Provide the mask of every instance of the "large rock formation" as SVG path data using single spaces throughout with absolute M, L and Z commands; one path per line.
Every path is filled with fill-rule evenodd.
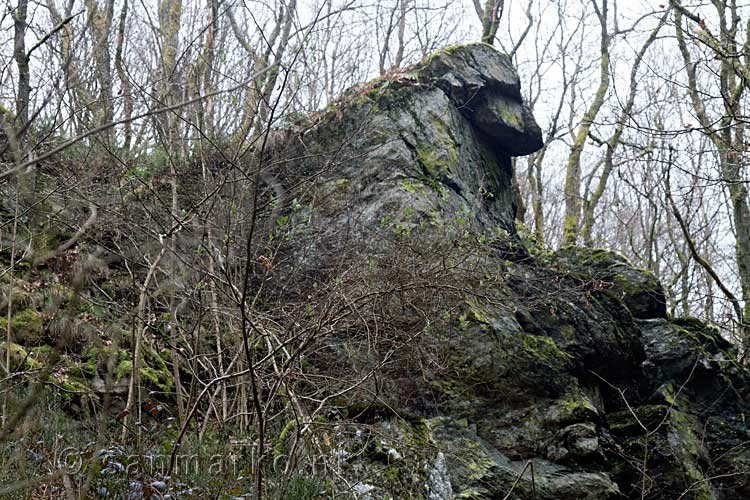
M 252 241 L 258 262 L 252 290 L 253 348 L 274 354 L 259 357 L 258 378 L 268 417 L 264 447 L 268 498 L 455 499 L 750 499 L 750 433 L 746 430 L 750 375 L 720 331 L 695 319 L 669 318 L 663 287 L 653 275 L 609 251 L 570 247 L 551 253 L 517 228 L 512 159 L 540 148 L 542 135 L 523 99 L 519 79 L 509 59 L 485 44 L 446 48 L 416 66 L 351 90 L 326 110 L 272 136 L 261 153 L 267 190 L 258 197 L 263 234 Z M 71 365 L 49 374 L 72 406 L 81 394 L 109 391 L 106 397 L 121 398 L 133 366 L 130 350 L 109 342 L 74 356 L 71 348 L 62 355 Z M 11 325 L 17 335 L 10 358 L 25 371 L 38 370 L 55 328 L 67 331 L 62 320 L 46 329 L 36 306 L 50 299 L 32 282 L 13 294 Z M 144 345 L 141 383 L 156 399 L 175 393 L 168 352 Z M 69 343 L 100 337 L 98 301 L 68 300 L 66 313 L 90 318 Z M 115 271 L 107 280 L 107 301 L 131 302 L 133 276 Z M 215 279 L 232 281 L 246 250 L 225 233 L 224 244 L 239 247 Z M 201 309 L 193 332 L 196 344 L 209 343 L 215 325 Z M 164 436 L 172 450 L 175 432 L 156 412 L 150 439 Z M 246 457 L 236 481 L 246 487 L 256 449 L 238 440 Z M 305 494 L 276 493 L 300 478 L 313 477 Z M 245 197 L 229 198 L 226 218 L 240 217 Z M 157 346 L 160 319 L 155 317 L 147 336 Z M 203 246 L 194 251 L 197 270 L 206 265 Z M 94 463 L 106 482 L 117 470 Z M 212 424 L 213 409 L 206 409 L 200 433 Z M 109 324 L 108 329 L 130 339 L 130 329 Z M 225 298 L 229 307 L 237 307 L 237 288 Z M 201 184 L 195 206 L 200 208 L 206 194 Z M 221 345 L 231 352 L 230 329 Z M 187 492 L 172 498 L 209 498 Z M 205 276 L 195 279 L 197 297 Z M 0 294 L 4 312 L 10 299 Z
M 667 318 L 663 288 L 650 272 L 634 268 L 623 257 L 601 250 L 568 247 L 554 254 L 538 247 L 516 230 L 511 157 L 531 153 L 541 147 L 541 133 L 522 97 L 519 79 L 508 58 L 483 44 L 448 48 L 410 69 L 355 89 L 299 130 L 298 159 L 276 170 L 286 183 L 303 186 L 289 214 L 288 243 L 274 272 L 279 283 L 296 283 L 298 294 L 312 294 L 322 285 L 360 271 L 364 288 L 380 294 L 387 283 L 404 296 L 420 286 L 434 290 L 415 301 L 402 300 L 399 312 L 388 316 L 392 303 L 382 302 L 381 332 L 342 329 L 309 363 L 335 378 L 381 366 L 383 373 L 338 397 L 329 422 L 340 482 L 335 487 L 360 498 L 497 499 L 501 498 L 578 499 L 657 498 L 750 499 L 750 435 L 745 427 L 749 374 L 737 361 L 737 352 L 716 329 L 697 320 Z M 407 355 L 393 354 L 371 339 L 380 334 L 394 343 L 416 326 Z M 430 302 L 448 289 L 453 299 Z

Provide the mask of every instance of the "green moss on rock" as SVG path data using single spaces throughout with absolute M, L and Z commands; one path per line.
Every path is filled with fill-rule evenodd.
M 625 257 L 609 250 L 570 246 L 566 246 L 556 252 L 555 257 L 573 268 L 582 280 L 598 284 L 602 290 L 621 300 L 635 318 L 643 319 L 662 318 L 666 317 L 666 297 L 663 287 L 654 274 L 646 270 L 634 267 Z
M 14 371 L 27 371 L 40 369 L 42 365 L 37 359 L 33 352 L 29 352 L 22 346 L 16 343 L 10 343 L 10 369 Z M 4 365 L 6 358 L 6 342 L 2 342 L 0 345 L 0 358 Z
M 132 355 L 129 350 L 120 348 L 116 350 L 111 346 L 90 347 L 85 353 L 82 361 L 78 366 L 80 372 L 88 379 L 98 377 L 103 379 L 107 378 L 107 371 L 110 361 L 113 367 L 112 374 L 114 384 L 130 378 L 133 368 Z M 174 384 L 173 377 L 168 364 L 163 355 L 150 346 L 144 346 L 143 357 L 141 368 L 141 382 L 146 388 L 166 394 L 170 394 L 173 390 Z
M 16 313 L 12 315 L 10 320 L 11 338 L 20 344 L 29 347 L 38 346 L 43 344 L 44 336 L 44 329 L 41 314 L 35 310 L 28 308 Z M 5 333 L 8 327 L 8 321 L 6 316 L 0 319 L 0 332 Z

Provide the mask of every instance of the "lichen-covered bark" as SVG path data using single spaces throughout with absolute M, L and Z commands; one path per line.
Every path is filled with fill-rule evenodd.
M 565 210 L 563 230 L 563 243 L 568 244 L 575 244 L 578 239 L 582 206 L 582 200 L 580 192 L 581 184 L 581 157 L 592 126 L 602 107 L 610 84 L 609 66 L 610 60 L 609 50 L 611 38 L 608 28 L 607 18 L 608 14 L 608 0 L 603 0 L 600 11 L 596 2 L 592 2 L 599 18 L 601 29 L 599 83 L 593 99 L 582 119 L 576 135 L 566 164 L 564 190 Z

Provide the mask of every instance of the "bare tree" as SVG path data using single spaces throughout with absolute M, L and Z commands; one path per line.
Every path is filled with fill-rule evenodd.
M 746 150 L 745 123 L 742 112 L 742 102 L 746 93 L 750 60 L 734 55 L 750 51 L 750 38 L 746 37 L 744 42 L 738 40 L 741 26 L 741 19 L 736 2 L 723 1 L 714 3 L 718 22 L 719 33 L 715 36 L 707 26 L 705 20 L 690 11 L 677 0 L 671 0 L 670 4 L 674 7 L 675 33 L 677 42 L 684 64 L 688 84 L 687 88 L 694 113 L 702 130 L 710 139 L 719 155 L 721 178 L 730 194 L 733 220 L 736 231 L 735 260 L 744 306 L 740 307 L 738 301 L 723 287 L 724 292 L 734 305 L 742 337 L 746 341 L 748 336 L 745 320 L 750 314 L 750 208 L 748 204 L 748 192 L 743 174 L 742 153 Z M 710 49 L 718 71 L 718 86 L 714 82 L 708 90 L 701 87 L 698 74 L 698 64 L 694 59 L 688 46 L 688 37 Z M 721 105 L 717 110 L 706 99 L 717 86 L 722 96 Z M 708 262 L 701 259 L 696 259 L 716 280 Z M 691 236 L 685 231 L 686 240 Z
M 482 25 L 481 41 L 488 44 L 494 45 L 495 39 L 503 13 L 505 4 L 504 0 L 487 0 L 483 6 L 479 0 L 473 0 L 475 11 Z
M 610 49 L 612 38 L 608 25 L 609 11 L 608 0 L 601 0 L 601 7 L 596 0 L 592 0 L 591 3 L 600 26 L 599 82 L 593 98 L 582 118 L 571 147 L 571 151 L 566 164 L 564 193 L 565 201 L 565 214 L 563 232 L 563 241 L 567 244 L 575 244 L 578 236 L 582 205 L 580 190 L 582 177 L 581 166 L 582 153 L 590 134 L 591 128 L 603 105 L 610 85 Z
M 591 191 L 590 195 L 584 197 L 583 212 L 581 227 L 581 235 L 584 243 L 589 246 L 593 245 L 592 233 L 597 207 L 606 189 L 609 178 L 614 168 L 615 150 L 620 144 L 624 130 L 633 112 L 638 89 L 639 70 L 645 54 L 656 39 L 668 16 L 669 10 L 667 10 L 636 54 L 631 70 L 628 96 L 616 121 L 614 132 L 605 144 L 606 150 L 601 172 L 595 188 Z
M 30 97 L 31 85 L 30 80 L 29 57 L 27 53 L 25 41 L 28 27 L 27 21 L 28 9 L 28 0 L 20 0 L 13 12 L 14 22 L 14 49 L 13 53 L 17 68 L 18 74 L 18 79 L 16 103 L 17 130 L 27 127 L 29 119 Z

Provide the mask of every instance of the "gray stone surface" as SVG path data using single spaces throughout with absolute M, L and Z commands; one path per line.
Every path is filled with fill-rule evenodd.
M 405 73 L 354 90 L 308 126 L 295 155 L 301 159 L 279 173 L 289 183 L 298 183 L 281 260 L 266 288 L 285 279 L 308 291 L 379 259 L 398 261 L 407 246 L 449 237 L 456 248 L 471 240 L 479 250 L 464 264 L 467 278 L 483 283 L 491 299 L 469 293 L 445 314 L 456 321 L 431 330 L 409 354 L 392 361 L 377 382 L 377 398 L 341 402 L 333 454 L 348 485 L 358 485 L 360 497 L 439 500 L 460 499 L 534 498 L 564 500 L 634 498 L 737 499 L 750 497 L 750 440 L 745 423 L 750 376 L 719 331 L 697 320 L 667 318 L 664 289 L 652 273 L 636 268 L 619 255 L 601 249 L 565 248 L 553 253 L 523 239 L 516 230 L 511 155 L 530 153 L 541 146 L 541 133 L 521 98 L 519 79 L 507 58 L 482 43 L 443 50 Z M 354 330 L 327 343 L 337 367 L 367 371 L 362 363 L 376 355 Z M 405 307 L 394 323 L 412 321 L 422 310 Z M 364 293 L 385 285 L 377 281 L 363 284 Z M 460 273 L 451 285 L 463 291 Z M 401 269 L 387 278 L 399 284 Z M 349 414 L 367 415 L 347 422 Z M 409 386 L 409 398 L 399 396 Z

